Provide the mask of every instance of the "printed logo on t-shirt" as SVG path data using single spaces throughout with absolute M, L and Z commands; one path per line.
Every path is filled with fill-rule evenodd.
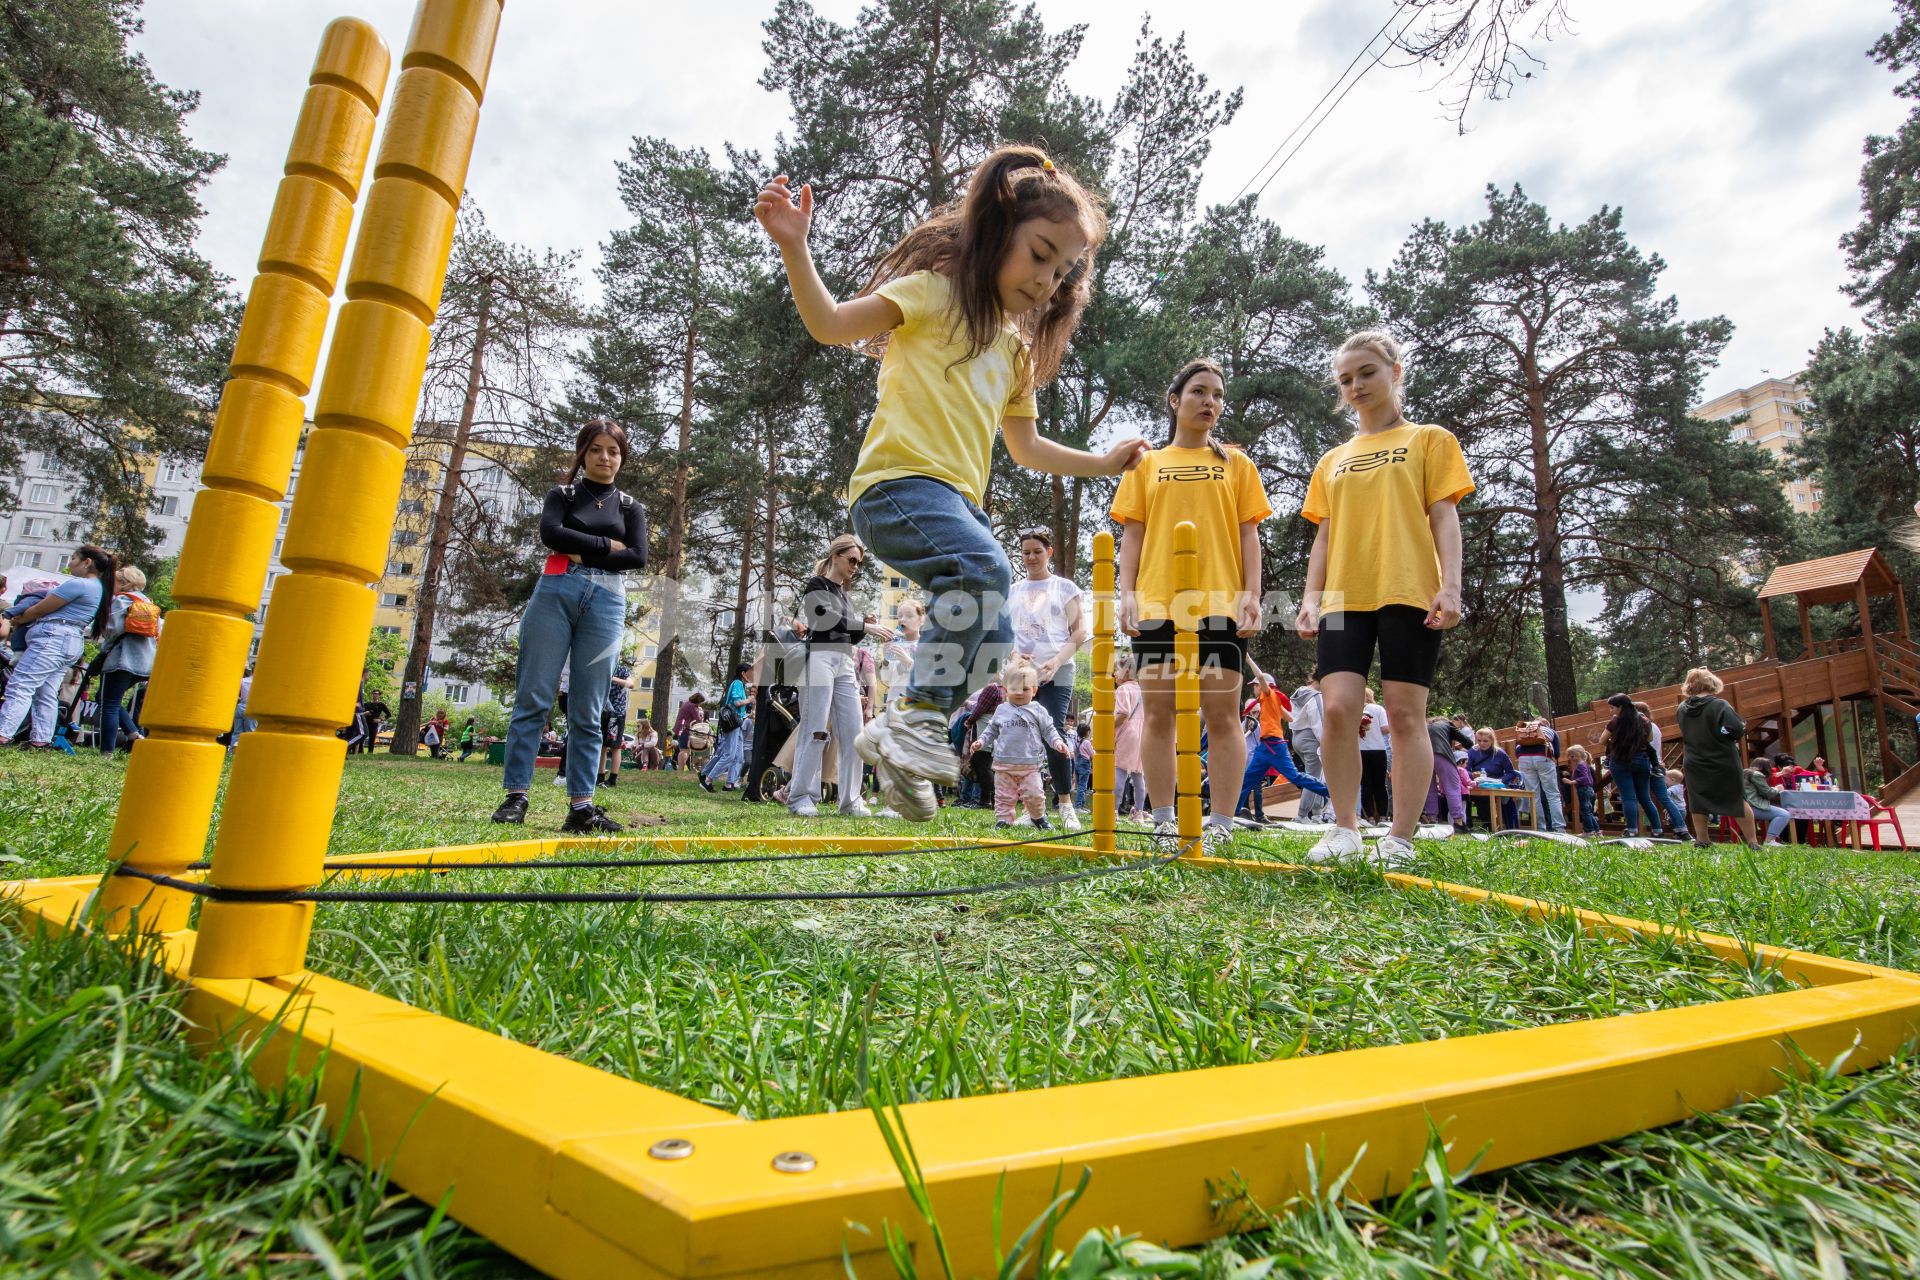
M 1334 479 L 1349 473 L 1361 473 L 1392 464 L 1401 464 L 1407 461 L 1408 447 L 1403 447 L 1391 450 L 1384 449 L 1369 453 L 1354 455 L 1343 461 L 1334 471 Z
M 1158 483 L 1170 483 L 1204 482 L 1211 480 L 1225 481 L 1226 467 L 1222 464 L 1193 464 L 1161 467 L 1158 472 Z

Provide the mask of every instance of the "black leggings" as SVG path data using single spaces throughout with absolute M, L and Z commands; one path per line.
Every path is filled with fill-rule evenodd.
M 1050 682 L 1041 685 L 1035 695 L 1034 701 L 1046 709 L 1063 739 L 1071 744 L 1073 740 L 1066 719 L 1072 695 L 1072 686 L 1068 682 Z M 1048 748 L 1047 755 L 1050 781 L 1054 797 L 1071 796 L 1073 792 L 1071 757 Z
M 1378 821 L 1391 815 L 1388 789 L 1388 753 L 1384 750 L 1364 750 L 1360 752 L 1362 770 L 1361 785 L 1361 811 L 1365 817 Z

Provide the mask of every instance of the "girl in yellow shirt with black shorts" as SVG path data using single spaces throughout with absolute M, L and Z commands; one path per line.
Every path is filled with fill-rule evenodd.
M 1240 450 L 1222 446 L 1211 434 L 1225 408 L 1224 373 L 1215 362 L 1202 359 L 1183 366 L 1167 393 L 1172 438 L 1121 479 L 1110 512 L 1123 526 L 1118 568 L 1120 626 L 1132 639 L 1145 716 L 1142 762 L 1152 803 L 1156 841 L 1164 850 L 1176 842 L 1173 642 L 1176 627 L 1173 542 L 1177 524 L 1192 521 L 1198 536 L 1199 599 L 1192 618 L 1178 618 L 1179 626 L 1199 630 L 1201 701 L 1207 731 L 1211 810 L 1202 834 L 1206 852 L 1218 852 L 1231 839 L 1234 803 L 1244 768 L 1246 748 L 1239 717 L 1246 642 L 1261 626 L 1261 554 L 1256 527 L 1273 512 L 1252 462 Z
M 1357 824 L 1360 773 L 1359 721 L 1368 674 L 1377 649 L 1392 750 L 1392 827 L 1374 849 L 1383 865 L 1406 862 L 1432 775 L 1432 748 L 1426 725 L 1428 699 L 1443 631 L 1458 624 L 1461 610 L 1461 538 L 1456 504 L 1474 489 L 1457 437 L 1443 427 L 1407 423 L 1400 404 L 1404 375 L 1399 344 L 1385 332 L 1367 331 L 1350 336 L 1334 357 L 1334 374 L 1341 396 L 1358 418 L 1354 438 L 1326 452 L 1312 474 L 1301 515 L 1318 525 L 1296 627 L 1304 638 L 1316 639 L 1323 700 L 1322 760 L 1337 823 L 1308 853 L 1311 861 L 1340 860 L 1363 852 Z

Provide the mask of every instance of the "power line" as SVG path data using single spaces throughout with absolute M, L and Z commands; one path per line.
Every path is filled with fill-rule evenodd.
M 1405 9 L 1412 0 L 1401 0 L 1380 27 L 1377 29 L 1362 48 L 1353 58 L 1336 79 L 1296 125 L 1280 142 L 1258 168 L 1254 174 L 1235 196 L 1233 202 L 1237 202 L 1252 187 L 1254 182 L 1273 160 L 1313 117 L 1341 85 L 1356 66 Z M 1298 145 L 1281 163 L 1260 187 L 1258 192 L 1263 194 L 1266 187 L 1298 150 Z M 1385 49 L 1359 74 L 1363 76 L 1384 57 Z M 1313 135 L 1311 130 L 1306 137 L 1301 140 L 1301 146 Z M 1340 102 L 1337 98 L 1332 106 L 1337 107 Z M 1340 95 L 1342 99 L 1346 96 L 1346 91 L 1342 91 Z M 1350 91 L 1353 84 L 1349 83 L 1346 90 Z M 1356 77 L 1352 83 L 1357 83 L 1360 77 Z M 1320 127 L 1316 122 L 1314 130 Z M 1331 114 L 1331 107 L 1327 114 Z

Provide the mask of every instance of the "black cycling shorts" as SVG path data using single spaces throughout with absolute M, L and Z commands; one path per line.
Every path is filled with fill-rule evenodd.
M 1234 620 L 1222 617 L 1206 617 L 1197 626 L 1201 670 L 1222 669 L 1245 673 L 1246 639 L 1238 635 L 1238 627 Z M 1174 658 L 1175 625 L 1171 620 L 1140 622 L 1138 635 L 1132 639 L 1132 650 L 1137 667 L 1143 668 L 1149 665 L 1171 663 Z
M 1427 610 L 1405 605 L 1389 605 L 1373 611 L 1343 611 L 1322 616 L 1317 637 L 1317 663 L 1322 677 L 1339 671 L 1369 676 L 1378 647 L 1381 679 L 1431 688 L 1440 651 L 1442 631 L 1425 626 Z

